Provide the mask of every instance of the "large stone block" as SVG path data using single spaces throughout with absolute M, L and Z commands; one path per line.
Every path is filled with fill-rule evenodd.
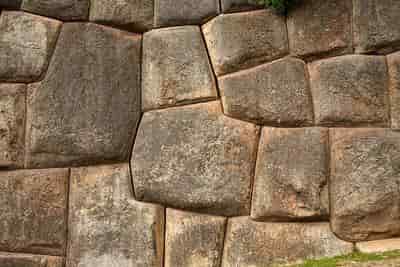
M 332 130 L 330 139 L 332 148 L 331 155 L 330 199 L 331 207 L 331 222 L 333 231 L 343 240 L 360 241 L 387 238 L 400 234 L 400 132 L 394 132 L 389 129 L 375 128 L 365 129 L 336 129 Z
M 389 74 L 389 89 L 390 101 L 391 115 L 390 113 L 391 121 L 391 127 L 395 129 L 400 129 L 400 52 L 398 52 L 388 56 L 387 59 Z
M 258 267 L 277 266 L 273 264 L 280 263 L 293 262 L 302 260 L 338 256 L 336 255 L 348 254 L 353 251 L 353 244 L 338 239 L 331 231 L 328 223 L 269 223 L 255 222 L 246 217 L 229 218 L 223 256 L 222 267 L 251 266 Z
M 0 81 L 19 82 L 30 82 L 38 80 L 43 75 L 47 68 L 50 57 L 53 51 L 62 22 L 18 11 L 3 11 L 0 17 Z
M 141 40 L 140 36 L 94 24 L 70 23 L 64 25 L 48 73 L 42 82 L 29 87 L 28 93 L 27 118 L 27 150 L 26 165 L 30 167 L 85 165 L 106 162 L 127 161 L 140 115 L 140 74 Z
M 54 17 L 65 21 L 78 20 L 87 20 L 89 15 L 89 10 L 90 0 L 35 0 L 23 0 L 21 8 L 23 10 L 34 13 L 49 17 Z
M 305 66 L 304 62 L 293 58 L 289 58 L 262 65 L 254 68 L 223 76 L 218 79 L 224 111 L 229 116 L 266 125 L 286 125 L 290 126 L 309 125 L 313 123 L 313 115 L 311 94 Z
M 63 258 L 59 257 L 39 255 L 27 254 L 16 254 L 12 253 L 0 252 L 0 266 L 5 267 L 63 267 L 64 265 Z
M 384 57 L 376 56 L 348 55 L 314 62 L 309 65 L 311 83 L 311 87 L 314 103 L 314 108 L 316 123 L 320 125 L 345 126 L 366 125 L 385 126 L 389 124 L 388 86 L 387 67 Z
M 66 246 L 67 224 L 67 205 L 68 183 L 68 169 L 50 169 L 46 170 L 27 170 L 4 172 L 0 172 L 0 250 L 5 251 L 34 253 L 52 255 L 64 255 Z
M 398 27 L 398 22 L 400 19 L 400 1 L 394 0 L 353 0 L 353 11 L 354 15 L 353 22 L 354 39 L 355 53 L 362 53 L 376 51 L 381 53 L 385 53 L 396 50 L 400 48 L 400 27 Z
M 328 217 L 329 210 L 327 176 L 328 178 L 328 129 L 322 128 L 294 128 L 290 129 L 276 128 L 263 128 L 258 155 L 252 201 L 252 210 L 251 215 L 254 220 L 285 221 L 323 219 Z
M 394 251 L 399 251 L 400 249 L 400 238 L 394 238 L 392 239 L 377 240 L 373 241 L 360 242 L 356 244 L 357 251 L 359 251 L 363 253 L 380 253 Z
M 220 102 L 211 102 L 188 106 L 148 112 L 144 114 L 134 146 L 131 163 L 134 185 L 137 199 L 146 201 L 160 203 L 177 208 L 193 210 L 206 213 L 230 216 L 249 214 L 250 204 L 250 192 L 252 173 L 254 168 L 257 143 L 258 127 L 252 124 L 228 118 L 222 114 Z
M 22 1 L 23 0 L 0 0 L 0 8 L 4 8 L 19 9 L 21 5 Z
M 185 26 L 183 27 L 177 27 L 153 30 L 145 34 L 143 38 L 143 63 L 142 105 L 144 110 L 148 110 L 163 107 L 183 104 L 210 99 L 214 99 L 218 96 L 213 72 L 208 57 L 199 27 L 195 26 Z
M 23 166 L 25 121 L 25 100 L 26 86 L 23 84 L 0 84 L 0 159 L 0 168 L 10 168 L 21 167 Z
M 166 220 L 165 267 L 189 266 L 206 267 L 219 267 L 221 262 L 226 222 L 226 218 L 214 216 L 185 212 L 171 209 L 167 209 L 166 214 Z
M 276 14 L 270 10 L 264 10 L 221 15 L 215 18 L 203 26 L 203 31 L 211 59 L 215 71 L 218 76 L 242 69 L 251 67 L 280 57 L 288 53 L 288 43 L 285 18 Z
M 191 0 L 154 0 L 155 9 L 154 10 L 154 19 L 156 27 L 160 27 L 180 25 L 201 24 L 211 18 L 215 16 L 219 13 L 219 0 L 199 0 L 195 1 Z
M 249 10 L 256 9 L 264 8 L 266 6 L 263 4 L 261 4 L 256 1 L 252 0 L 221 0 L 221 8 L 222 12 L 230 12 L 245 11 Z
M 67 267 L 90 267 L 94 266 L 101 267 L 119 266 L 130 267 L 162 267 L 164 219 L 164 210 L 161 206 L 138 202 L 133 199 L 133 195 L 128 164 L 101 166 L 72 169 L 69 202 L 69 239 Z
M 154 13 L 153 0 L 123 0 L 125 1 L 117 0 L 91 0 L 89 20 L 94 22 L 116 26 L 131 30 L 142 32 L 146 31 L 152 28 L 153 26 Z

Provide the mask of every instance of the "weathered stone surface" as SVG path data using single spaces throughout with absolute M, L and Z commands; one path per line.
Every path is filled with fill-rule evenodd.
M 367 128 L 363 129 L 332 129 L 331 134 L 331 169 L 330 188 L 331 218 L 332 229 L 339 237 L 345 240 L 360 241 L 387 238 L 400 234 L 400 132 L 394 132 L 389 129 Z
M 119 266 L 130 267 L 162 267 L 164 218 L 164 210 L 161 206 L 134 201 L 128 164 L 115 165 L 101 166 L 72 169 L 71 174 L 69 213 L 69 239 L 67 267 L 90 267 L 94 266 L 101 267 Z
M 195 1 L 191 0 L 154 0 L 155 4 L 154 15 L 155 25 L 156 27 L 169 26 L 181 25 L 196 24 L 201 24 L 207 20 L 215 16 L 219 13 L 219 0 L 199 0 Z
M 355 53 L 362 53 L 374 51 L 385 53 L 396 50 L 396 49 L 400 48 L 400 27 L 398 27 L 398 22 L 400 19 L 400 1 L 394 0 L 353 0 L 353 10 L 354 14 L 353 21 Z
M 206 213 L 229 216 L 249 214 L 250 204 L 250 191 L 251 181 L 255 160 L 258 127 L 252 124 L 236 120 L 223 116 L 219 102 L 211 102 L 176 108 L 148 112 L 144 114 L 134 146 L 131 164 L 136 197 L 141 200 L 165 204 L 172 207 L 193 210 Z
M 22 1 L 23 0 L 0 0 L 0 8 L 9 8 L 16 9 L 20 8 Z
M 23 84 L 0 84 L 0 159 L 0 168 L 8 168 L 21 167 L 23 166 L 24 146 L 24 134 L 25 128 L 24 124 L 25 118 L 25 96 L 26 86 Z
M 225 228 L 226 222 L 226 218 L 186 212 L 171 209 L 167 209 L 166 214 L 166 222 L 165 267 L 187 266 L 206 267 L 219 267 L 220 265 L 223 247 Z
M 46 170 L 27 170 L 4 172 L 0 172 L 0 250 L 5 251 L 22 252 L 53 255 L 64 255 L 66 243 L 67 225 L 67 204 L 68 182 L 68 169 L 50 169 Z
M 390 100 L 391 116 L 390 114 L 391 120 L 391 127 L 395 129 L 400 129 L 400 52 L 398 52 L 388 56 L 387 59 L 389 75 L 389 90 Z
M 133 137 L 140 115 L 140 54 L 141 40 L 140 36 L 93 24 L 69 23 L 64 25 L 47 75 L 41 83 L 32 85 L 29 89 L 27 115 L 28 135 L 26 165 L 30 167 L 85 165 L 106 162 L 111 162 L 128 160 Z
M 311 87 L 314 103 L 314 108 L 316 123 L 322 125 L 353 125 L 366 125 L 387 126 L 389 119 L 388 92 L 388 86 L 387 67 L 384 57 L 376 56 L 348 55 L 314 62 L 310 64 L 310 71 Z
M 308 81 L 305 70 L 305 64 L 299 59 L 289 58 L 262 65 L 254 68 L 223 76 L 218 79 L 224 111 L 229 116 L 266 125 L 288 125 L 292 126 L 309 125 L 313 123 L 313 115 L 311 94 Z
M 63 258 L 59 257 L 28 254 L 20 254 L 0 252 L 0 266 L 5 267 L 62 267 L 64 266 L 63 262 Z
M 229 218 L 223 256 L 222 267 L 250 266 L 259 267 L 264 267 L 271 266 L 276 263 L 284 263 L 313 258 L 329 257 L 351 253 L 353 249 L 353 245 L 335 237 L 331 231 L 328 223 L 269 223 L 255 222 L 246 217 Z
M 43 17 L 17 11 L 3 11 L 0 17 L 0 80 L 14 82 L 29 82 L 38 80 L 47 68 L 50 56 L 54 48 L 61 25 L 61 22 Z
M 153 26 L 154 11 L 153 10 L 154 0 L 123 0 L 125 1 L 117 0 L 91 0 L 90 11 L 90 15 L 89 17 L 90 21 L 117 26 L 130 30 L 138 31 L 142 32 L 151 29 Z
M 388 239 L 372 241 L 360 242 L 356 244 L 356 246 L 357 250 L 363 253 L 381 253 L 391 251 L 400 250 L 400 238 L 397 238 L 393 239 Z
M 352 33 L 351 28 L 352 2 L 347 0 L 307 0 L 299 4 L 288 13 L 287 27 L 288 27 L 290 50 L 292 54 L 311 59 L 316 57 L 338 55 L 352 52 Z
M 78 20 L 87 20 L 89 15 L 89 9 L 90 1 L 88 0 L 33 0 L 23 0 L 22 7 L 23 10 L 49 17 L 54 17 L 65 21 Z
M 288 41 L 285 20 L 284 16 L 277 15 L 272 10 L 260 10 L 258 11 L 237 13 L 235 14 L 226 14 L 218 16 L 203 26 L 203 31 L 211 59 L 215 71 L 218 76 L 224 74 L 251 67 L 280 57 L 288 53 Z
M 222 12 L 229 12 L 244 11 L 263 8 L 265 7 L 265 5 L 257 3 L 257 1 L 251 0 L 221 0 L 221 6 Z
M 328 129 L 322 128 L 294 128 L 290 129 L 276 128 L 263 128 L 261 138 L 258 155 L 252 201 L 252 208 L 251 215 L 254 220 L 283 221 L 323 219 L 327 217 L 329 211 L 327 178 L 328 174 Z
M 214 77 L 199 27 L 195 26 L 184 26 L 182 27 L 177 27 L 153 30 L 145 34 L 143 38 L 143 66 L 142 105 L 144 110 L 177 105 L 210 99 L 214 99 L 218 96 Z

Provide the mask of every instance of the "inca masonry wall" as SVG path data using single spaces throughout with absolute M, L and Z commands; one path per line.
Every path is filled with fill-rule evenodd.
M 371 241 L 400 236 L 400 130 L 400 64 L 400 0 L 308 0 L 298 4 L 286 17 L 245 0 L 41 0 L 0 0 L 0 233 L 0 267 L 266 267 L 276 263 L 347 254 Z

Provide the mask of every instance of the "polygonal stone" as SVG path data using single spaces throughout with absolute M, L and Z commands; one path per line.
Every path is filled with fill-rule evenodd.
M 309 125 L 313 123 L 313 115 L 311 95 L 308 79 L 306 76 L 305 65 L 301 60 L 290 58 L 280 60 L 253 68 L 224 76 L 218 79 L 224 111 L 229 116 L 266 125 L 288 125 L 292 126 Z
M 136 197 L 141 200 L 158 203 L 177 208 L 193 210 L 206 213 L 230 216 L 249 214 L 250 204 L 250 188 L 257 144 L 258 127 L 252 124 L 236 120 L 223 116 L 219 102 L 211 102 L 176 108 L 153 111 L 145 113 L 141 122 L 133 150 L 131 164 Z
M 59 257 L 39 255 L 27 254 L 18 254 L 12 253 L 0 252 L 0 266 L 5 267 L 64 267 L 63 258 Z
M 54 48 L 61 24 L 61 22 L 43 17 L 17 11 L 3 11 L 0 17 L 0 80 L 14 82 L 31 82 L 39 79 L 47 68 L 50 57 Z
M 28 96 L 27 131 L 27 150 L 26 165 L 30 167 L 86 165 L 107 162 L 124 161 L 128 159 L 136 128 L 140 115 L 140 72 L 141 40 L 140 36 L 102 26 L 89 23 L 68 23 L 63 26 L 58 43 L 48 73 L 42 82 L 30 86 Z
M 280 57 L 288 53 L 288 42 L 286 28 L 285 17 L 275 14 L 272 9 L 221 15 L 202 26 L 205 39 L 214 69 L 218 76 L 228 73 L 251 67 Z
M 26 11 L 38 14 L 49 17 L 54 17 L 65 21 L 78 20 L 87 20 L 89 13 L 89 0 L 62 0 L 64 1 L 56 0 L 23 0 L 21 8 Z
M 332 129 L 330 139 L 332 148 L 331 155 L 330 199 L 331 207 L 331 220 L 332 228 L 336 235 L 345 240 L 356 241 L 372 240 L 386 238 L 400 234 L 400 132 L 394 132 L 389 129 L 377 128 L 363 129 Z
M 316 57 L 338 55 L 352 52 L 352 33 L 351 28 L 352 2 L 347 0 L 308 0 L 300 3 L 288 13 L 288 19 L 287 23 L 290 48 L 290 52 L 295 55 L 311 59 Z
M 25 116 L 25 96 L 26 86 L 23 84 L 0 84 L 0 168 L 5 168 L 22 167 L 23 165 L 24 148 Z
M 182 25 L 197 24 L 201 24 L 207 20 L 215 16 L 219 13 L 219 0 L 199 0 L 195 1 L 191 0 L 154 0 L 155 4 L 154 16 L 155 26 L 158 27 L 169 26 Z
M 222 267 L 251 266 L 257 267 L 272 266 L 276 263 L 282 263 L 293 262 L 306 259 L 311 259 L 336 256 L 350 253 L 354 250 L 352 243 L 345 242 L 337 238 L 331 231 L 328 223 L 269 223 L 255 222 L 246 217 L 236 217 L 228 220 L 228 225 L 223 256 Z
M 252 210 L 251 215 L 254 220 L 284 221 L 301 220 L 322 219 L 327 217 L 329 212 L 327 179 L 328 175 L 328 129 L 320 128 L 294 128 L 290 129 L 276 128 L 263 128 L 259 147 L 252 201 Z
M 396 251 L 400 250 L 400 238 L 395 238 L 393 239 L 388 239 L 372 241 L 360 242 L 356 244 L 357 251 L 359 251 L 363 253 L 382 253 L 390 251 Z
M 130 30 L 143 32 L 152 28 L 153 26 L 153 17 L 154 13 L 153 10 L 154 0 L 123 0 L 125 1 L 117 0 L 91 0 L 89 21 L 105 24 L 118 26 Z
M 388 56 L 387 58 L 389 77 L 389 89 L 390 101 L 391 115 L 390 113 L 391 121 L 391 127 L 395 129 L 400 129 L 400 52 L 398 52 Z
M 151 267 L 162 267 L 164 219 L 164 210 L 161 206 L 134 201 L 128 164 L 115 165 L 101 166 L 73 169 L 71 171 L 71 178 L 69 202 L 69 239 L 67 267 L 108 267 L 113 266 L 136 267 L 142 266 Z
M 4 8 L 19 9 L 21 5 L 22 1 L 23 0 L 0 0 L 0 8 Z
M 354 14 L 353 21 L 354 41 L 355 51 L 357 53 L 363 53 L 375 51 L 382 53 L 390 52 L 400 48 L 400 27 L 398 27 L 398 22 L 400 19 L 400 1 L 394 0 L 353 0 L 353 10 Z
M 249 10 L 256 9 L 264 8 L 266 6 L 263 4 L 261 4 L 256 1 L 252 0 L 221 0 L 221 6 L 222 12 L 230 12 L 245 11 Z
M 164 267 L 188 266 L 215 267 L 219 267 L 221 262 L 226 222 L 226 218 L 214 216 L 185 212 L 171 209 L 167 209 L 166 214 L 166 220 L 165 261 Z
M 0 172 L 0 250 L 4 251 L 21 252 L 54 255 L 64 255 L 66 245 L 67 221 L 68 169 L 49 169 L 45 170 L 27 170 L 4 172 Z
M 177 105 L 210 99 L 214 99 L 218 96 L 214 77 L 199 27 L 195 26 L 184 26 L 182 27 L 177 27 L 153 30 L 145 34 L 143 40 L 143 64 L 142 77 L 143 81 L 142 90 L 142 103 L 144 111 L 157 108 Z
M 335 126 L 342 125 L 366 125 L 387 126 L 389 119 L 388 92 L 388 79 L 386 62 L 384 57 L 374 56 L 349 55 L 313 62 L 309 67 L 310 73 L 311 87 L 314 103 L 314 108 L 316 123 L 320 125 L 331 125 Z

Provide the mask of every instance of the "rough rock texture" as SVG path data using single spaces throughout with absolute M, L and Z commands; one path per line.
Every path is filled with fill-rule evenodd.
M 0 8 L 4 7 L 5 8 L 9 8 L 16 9 L 20 8 L 22 1 L 23 0 L 0 0 Z
M 132 191 L 128 163 L 127 164 L 113 165 L 72 169 L 71 176 L 69 210 L 69 241 L 67 267 L 108 267 L 113 266 L 136 267 L 162 267 L 164 218 L 164 209 L 157 205 L 141 203 L 134 200 Z
M 53 17 L 66 21 L 75 20 L 87 20 L 89 15 L 89 8 L 90 0 L 35 0 L 23 0 L 22 6 L 21 8 L 26 11 L 39 14 L 44 16 Z
M 62 22 L 18 11 L 3 11 L 0 17 L 0 81 L 21 82 L 30 82 L 38 80 L 47 68 L 49 59 L 55 45 L 60 27 Z
M 357 243 L 356 246 L 357 250 L 363 253 L 379 253 L 391 251 L 400 250 L 400 238 L 395 238 L 397 239 L 388 239 L 371 241 L 361 242 Z
M 25 110 L 25 96 L 26 86 L 23 84 L 0 84 L 0 168 L 9 168 L 22 167 L 23 165 L 24 148 Z
M 144 110 L 177 105 L 210 99 L 214 99 L 218 96 L 214 77 L 199 27 L 195 26 L 185 26 L 170 28 L 153 30 L 145 34 L 143 38 L 142 97 L 142 105 Z
M 307 0 L 296 6 L 288 13 L 287 27 L 288 27 L 290 50 L 292 54 L 311 59 L 317 57 L 331 55 L 338 55 L 352 52 L 352 33 L 351 28 L 352 2 L 347 0 Z
M 28 254 L 16 254 L 12 253 L 0 252 L 0 266 L 5 267 L 64 267 L 63 258 L 59 257 Z
M 221 6 L 222 12 L 229 12 L 244 11 L 248 10 L 264 8 L 264 5 L 262 4 L 257 3 L 257 1 L 251 0 L 221 0 Z
M 5 251 L 22 252 L 53 255 L 64 255 L 66 243 L 67 225 L 67 204 L 68 182 L 68 169 L 50 169 L 46 170 L 28 170 L 4 172 L 0 172 L 0 251 Z
M 261 11 L 244 12 L 233 14 L 224 14 L 215 18 L 203 26 L 203 31 L 213 66 L 215 71 L 218 76 L 242 69 L 251 67 L 280 57 L 288 53 L 288 43 L 285 19 L 284 17 L 276 14 L 270 10 L 259 10 Z
M 311 87 L 313 98 L 316 123 L 322 125 L 353 125 L 366 125 L 387 126 L 389 119 L 388 93 L 388 86 L 387 67 L 384 57 L 374 56 L 348 55 L 314 62 L 309 66 L 310 71 Z
M 252 124 L 231 119 L 223 116 L 219 102 L 211 102 L 177 108 L 173 108 L 145 113 L 138 131 L 133 151 L 131 164 L 136 195 L 139 200 L 161 203 L 171 207 L 194 210 L 206 213 L 229 216 L 249 214 L 250 202 L 250 189 L 257 144 L 258 127 Z
M 154 5 L 153 0 L 91 0 L 89 20 L 99 23 L 113 25 L 127 29 L 142 32 L 151 29 L 153 26 L 153 17 L 154 13 L 153 6 Z
M 307 224 L 297 223 L 269 223 L 255 222 L 246 217 L 229 218 L 223 256 L 222 267 L 250 266 L 259 267 L 270 266 L 275 263 L 293 262 L 299 260 L 313 258 L 331 257 L 339 255 L 351 253 L 353 249 L 353 245 L 344 241 L 338 240 L 330 230 L 328 223 L 311 223 Z
M 390 97 L 391 119 L 391 127 L 395 129 L 400 129 L 400 52 L 398 52 L 388 56 L 387 59 L 389 75 L 389 93 Z
M 329 211 L 327 178 L 328 174 L 328 129 L 322 128 L 294 128 L 290 129 L 274 128 L 263 128 L 259 148 L 254 186 L 253 186 L 252 209 L 251 214 L 252 218 L 257 220 L 280 221 L 301 220 L 322 219 L 327 217 Z
M 223 247 L 226 222 L 226 218 L 192 213 L 184 212 L 177 210 L 167 209 L 166 214 L 166 227 L 165 260 L 165 267 L 189 266 L 204 267 L 219 267 L 220 265 Z
M 353 0 L 353 11 L 354 15 L 353 20 L 354 42 L 355 50 L 356 53 L 362 53 L 374 51 L 384 53 L 400 48 L 400 27 L 398 27 L 398 22 L 400 19 L 400 1 L 394 0 Z
M 313 123 L 313 117 L 312 102 L 308 80 L 305 71 L 305 65 L 303 61 L 292 58 L 288 58 L 263 65 L 250 69 L 224 76 L 218 79 L 221 96 L 225 114 L 240 119 L 267 125 L 288 125 L 292 126 L 309 125 Z
M 400 233 L 400 132 L 395 132 L 388 129 L 375 128 L 365 129 L 332 129 L 330 140 L 332 148 L 331 155 L 330 199 L 331 207 L 331 222 L 333 231 L 341 238 L 345 240 L 360 241 L 387 238 Z
M 199 0 L 195 1 L 191 0 L 154 0 L 155 4 L 154 11 L 154 19 L 156 28 L 157 27 L 174 26 L 176 25 L 201 24 L 207 20 L 215 16 L 219 13 L 219 0 Z
M 69 23 L 63 26 L 55 53 L 44 81 L 29 88 L 27 122 L 28 136 L 26 166 L 31 167 L 83 165 L 114 161 L 120 161 L 128 159 L 137 123 L 140 117 L 140 54 L 141 40 L 140 36 L 93 24 Z

